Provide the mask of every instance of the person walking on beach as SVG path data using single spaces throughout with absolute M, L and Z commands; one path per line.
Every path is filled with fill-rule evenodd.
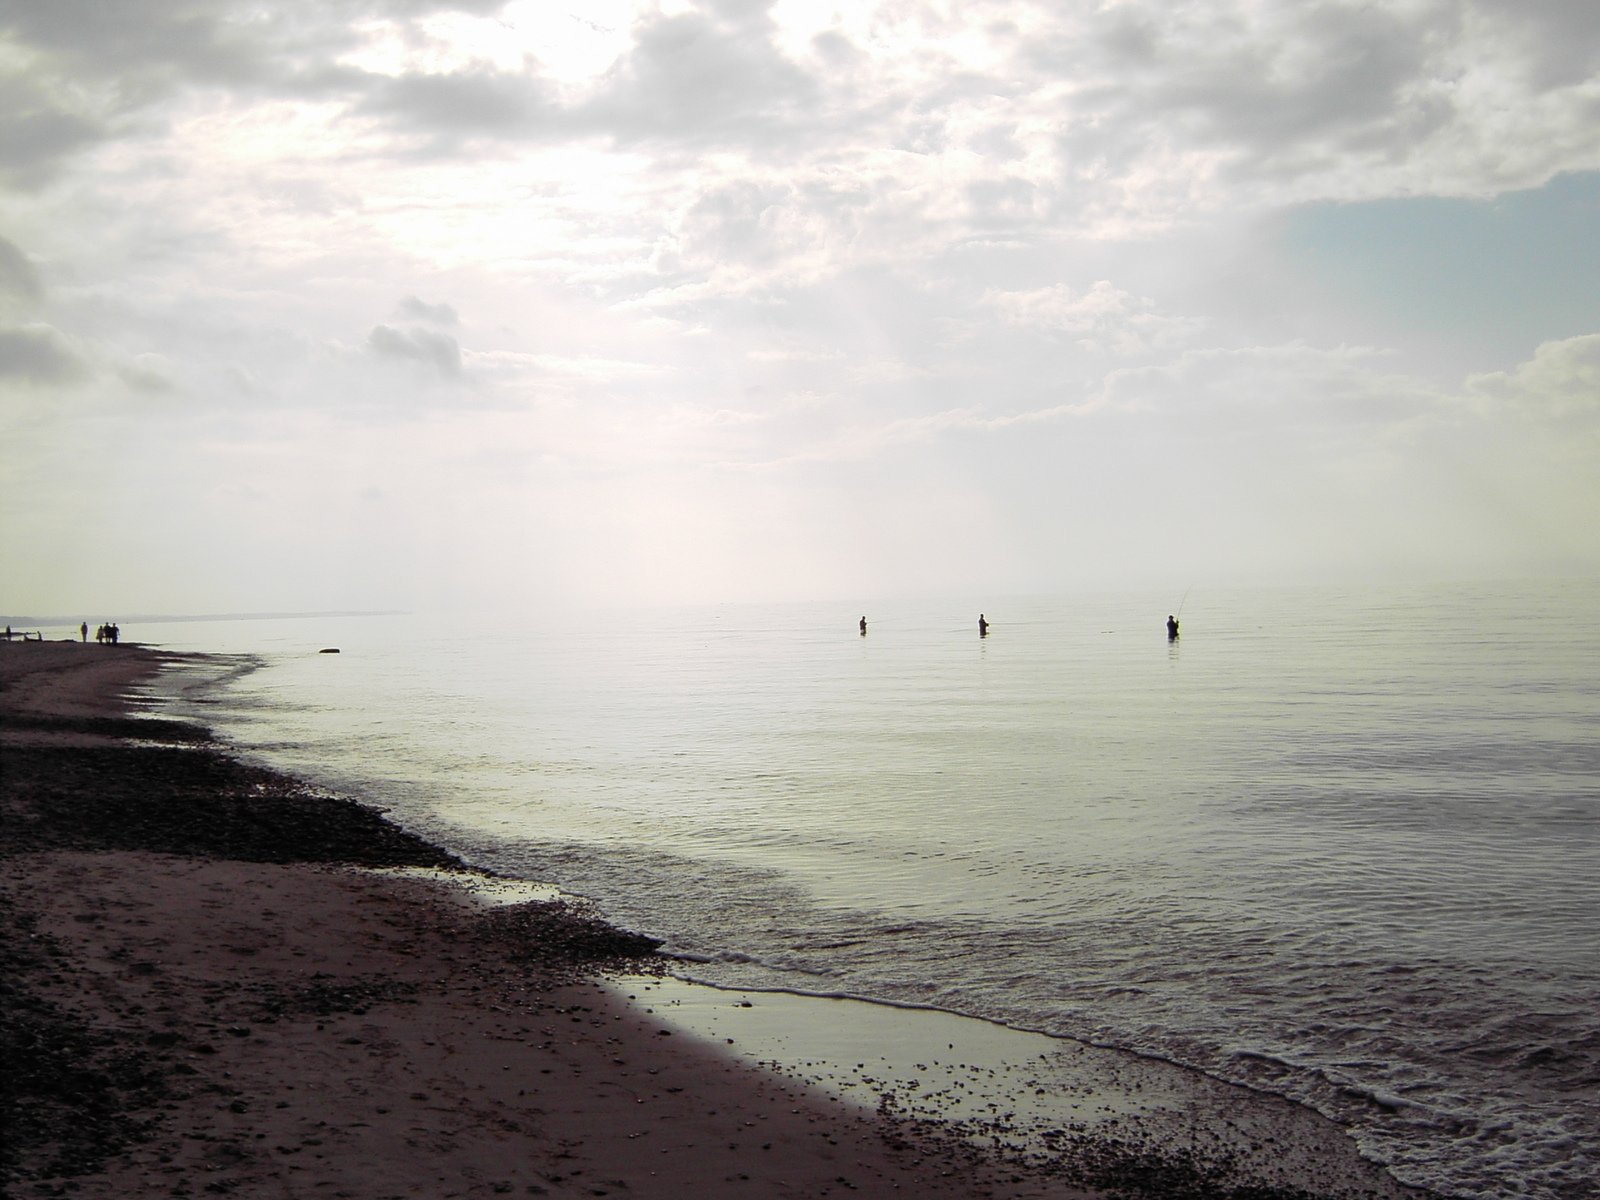
M 88 628 L 86 621 L 85 621 L 80 624 L 80 633 L 81 641 L 86 644 Z
M 989 625 L 984 614 L 980 613 L 978 620 L 978 629 L 980 637 L 986 637 L 988 631 Z

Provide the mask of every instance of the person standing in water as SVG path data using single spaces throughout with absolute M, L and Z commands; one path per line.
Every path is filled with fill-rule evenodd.
M 989 625 L 984 614 L 980 613 L 978 620 L 978 629 L 980 637 L 986 637 Z
M 859 625 L 859 632 L 862 637 L 866 636 L 867 630 L 867 621 L 864 615 L 860 618 Z
M 1174 616 L 1169 614 L 1166 623 L 1167 636 L 1169 641 L 1174 641 L 1178 639 L 1179 635 L 1179 623 Z

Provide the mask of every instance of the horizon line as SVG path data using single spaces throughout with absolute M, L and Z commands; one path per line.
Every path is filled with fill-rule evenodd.
M 135 614 L 117 619 L 118 623 L 150 624 L 239 620 L 296 619 L 335 617 L 362 617 L 407 615 L 409 610 L 395 609 L 378 610 L 337 610 L 286 612 L 259 612 L 192 614 Z M 64 626 L 76 628 L 84 622 L 82 617 L 20 615 L 0 617 L 12 624 L 29 624 L 41 626 Z

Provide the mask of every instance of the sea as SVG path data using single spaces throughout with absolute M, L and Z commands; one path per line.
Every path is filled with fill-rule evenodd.
M 232 658 L 163 678 L 166 704 L 205 721 L 247 754 L 373 804 L 476 864 L 590 897 L 612 921 L 662 939 L 687 977 L 715 984 L 929 1007 L 1150 1056 L 1299 1102 L 1331 1118 L 1399 1179 L 1465 1198 L 1572 1200 L 1600 1195 L 1600 613 L 1595 580 L 1412 587 L 1145 593 L 688 607 L 442 620 L 413 615 L 123 624 L 124 639 Z M 1181 636 L 1169 642 L 1164 620 L 1180 608 Z

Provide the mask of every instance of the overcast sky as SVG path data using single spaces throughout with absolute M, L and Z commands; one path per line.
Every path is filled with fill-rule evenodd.
M 1049 0 L 707 0 L 455 0 L 0 0 L 0 611 L 85 614 L 393 607 L 445 611 L 510 604 L 836 598 L 849 607 L 898 596 L 1600 573 L 1600 5 L 1591 0 Z

